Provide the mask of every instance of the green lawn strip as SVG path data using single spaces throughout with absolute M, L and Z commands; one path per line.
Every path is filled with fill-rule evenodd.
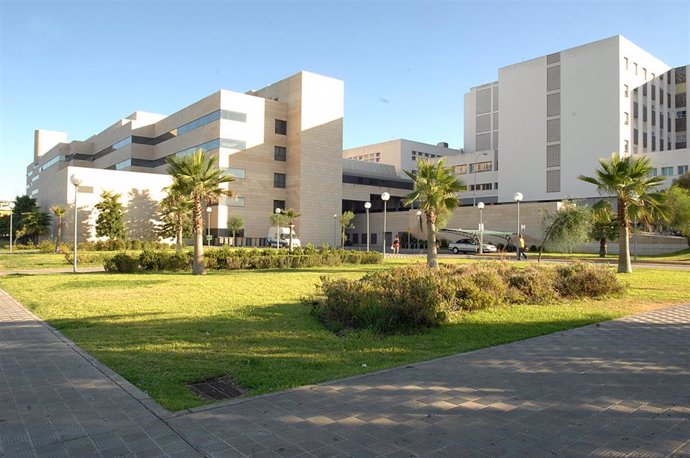
M 215 376 L 230 375 L 252 395 L 339 378 L 527 338 L 617 317 L 666 304 L 690 301 L 690 273 L 643 269 L 622 277 L 632 286 L 626 297 L 601 301 L 583 301 L 543 306 L 513 306 L 455 315 L 448 325 L 417 334 L 381 337 L 368 332 L 353 332 L 341 338 L 323 329 L 298 299 L 315 291 L 320 275 L 337 275 L 355 278 L 375 269 L 418 261 L 400 258 L 380 266 L 342 266 L 292 270 L 212 272 L 205 276 L 185 274 L 99 274 L 23 276 L 0 277 L 0 286 L 87 351 L 146 392 L 169 410 L 180 410 L 205 403 L 187 389 L 186 384 Z
M 65 259 L 65 254 L 59 253 L 42 253 L 37 250 L 20 250 L 13 253 L 6 251 L 0 252 L 0 272 L 27 270 L 35 270 L 61 268 L 67 268 L 72 265 Z M 102 265 L 102 261 L 92 262 L 80 262 L 80 265 L 87 266 Z M 82 253 L 105 254 L 114 254 L 117 252 L 94 252 L 80 252 Z

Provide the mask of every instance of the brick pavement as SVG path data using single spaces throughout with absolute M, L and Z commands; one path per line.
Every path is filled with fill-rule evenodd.
M 510 456 L 690 456 L 690 304 L 446 358 L 294 390 L 226 402 L 169 415 L 138 390 L 94 361 L 0 292 L 0 452 L 9 456 L 62 455 L 81 456 L 130 454 L 135 456 L 196 455 L 192 445 L 205 456 L 317 457 Z

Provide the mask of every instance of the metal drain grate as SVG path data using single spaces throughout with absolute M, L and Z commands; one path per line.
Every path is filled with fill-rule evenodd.
M 219 400 L 237 397 L 243 394 L 245 390 L 238 386 L 231 377 L 227 376 L 205 380 L 200 382 L 188 385 L 189 388 L 195 393 L 204 399 L 211 400 Z

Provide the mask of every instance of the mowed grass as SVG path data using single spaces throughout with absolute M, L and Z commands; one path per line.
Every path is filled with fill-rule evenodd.
M 598 301 L 583 301 L 542 306 L 513 306 L 455 315 L 448 325 L 417 334 L 382 337 L 368 332 L 353 332 L 339 337 L 324 329 L 310 314 L 310 308 L 300 303 L 300 297 L 313 293 L 321 275 L 358 277 L 369 271 L 412 261 L 401 259 L 379 266 L 355 266 L 293 270 L 212 272 L 205 276 L 185 274 L 151 274 L 123 275 L 102 273 L 73 275 L 66 274 L 0 277 L 0 286 L 101 361 L 145 391 L 165 407 L 173 411 L 205 404 L 186 387 L 187 383 L 229 374 L 252 395 L 310 384 L 532 337 L 690 300 L 690 271 L 639 269 L 634 274 L 621 277 L 631 285 L 625 297 Z
M 43 253 L 38 250 L 19 250 L 9 254 L 9 250 L 3 250 L 0 254 L 0 272 L 34 270 L 64 268 L 68 268 L 72 265 L 67 261 L 64 253 Z M 101 261 L 91 263 L 82 262 L 80 265 L 87 266 L 103 265 Z M 84 252 L 87 253 L 101 254 L 108 253 L 115 254 L 115 252 Z

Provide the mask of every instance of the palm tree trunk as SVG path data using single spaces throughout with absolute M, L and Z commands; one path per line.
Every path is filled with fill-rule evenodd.
M 195 195 L 194 200 L 193 216 L 195 233 L 195 238 L 192 273 L 195 275 L 202 275 L 206 273 L 205 270 L 203 254 L 203 223 L 201 203 L 201 199 Z
M 632 273 L 632 267 L 630 258 L 629 241 L 629 230 L 627 206 L 626 202 L 622 199 L 618 198 L 618 205 L 619 239 L 618 270 L 619 273 Z
M 288 225 L 289 229 L 289 252 L 292 253 L 293 249 L 293 236 L 292 236 L 294 224 L 290 224 Z
M 235 247 L 236 245 L 236 240 L 235 236 L 236 232 L 233 228 L 232 235 L 233 233 L 232 238 L 232 246 Z
M 57 233 L 56 240 L 55 253 L 60 253 L 61 251 L 62 237 L 62 217 L 58 215 L 57 222 Z
M 604 237 L 599 240 L 600 241 L 599 256 L 603 258 L 606 257 L 607 253 L 607 239 L 608 238 Z
M 435 215 L 431 215 L 427 214 L 427 257 L 427 266 L 430 268 L 438 268 L 437 253 L 436 239 L 435 228 Z
M 183 245 L 182 241 L 183 237 L 183 225 L 181 217 L 178 221 L 178 224 L 176 230 L 176 250 L 179 254 L 183 251 Z

